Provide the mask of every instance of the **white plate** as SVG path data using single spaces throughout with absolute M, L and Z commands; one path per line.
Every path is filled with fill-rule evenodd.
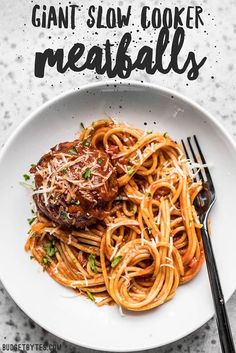
M 41 107 L 27 119 L 15 132 L 2 151 L 0 162 L 1 188 L 0 277 L 11 296 L 24 312 L 45 329 L 66 340 L 79 345 L 99 350 L 123 352 L 153 348 L 172 342 L 192 332 L 206 322 L 214 313 L 205 265 L 193 281 L 179 288 L 173 300 L 154 310 L 143 313 L 130 313 L 122 318 L 116 306 L 99 308 L 85 298 L 74 296 L 73 292 L 56 283 L 45 273 L 35 261 L 30 261 L 29 255 L 24 250 L 28 227 L 27 218 L 31 216 L 30 198 L 28 193 L 19 183 L 24 173 L 28 171 L 30 164 L 37 162 L 41 155 L 56 143 L 73 139 L 82 122 L 86 125 L 94 120 L 110 116 L 144 129 L 166 131 L 177 140 L 196 133 L 208 162 L 212 166 L 211 170 L 217 193 L 217 202 L 212 214 L 212 239 L 222 284 L 226 299 L 230 297 L 236 286 L 235 250 L 236 246 L 235 221 L 236 179 L 236 149 L 230 137 L 210 115 L 195 104 L 180 95 L 165 89 L 150 85 L 134 83 L 119 84 L 107 83 L 87 86 L 79 90 L 64 94 Z

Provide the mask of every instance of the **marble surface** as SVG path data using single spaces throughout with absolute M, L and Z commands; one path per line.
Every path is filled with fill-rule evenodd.
M 104 38 L 109 38 L 116 43 L 125 31 L 132 31 L 136 42 L 131 50 L 131 54 L 139 47 L 149 43 L 157 37 L 157 30 L 144 31 L 139 27 L 138 16 L 134 15 L 129 28 L 113 30 L 101 30 L 87 29 L 83 23 L 88 3 L 84 0 L 72 2 L 80 6 L 81 14 L 76 30 L 33 28 L 30 21 L 32 7 L 36 2 L 25 0 L 20 1 L 8 0 L 1 0 L 0 41 L 1 52 L 0 63 L 0 143 L 1 147 L 10 135 L 19 124 L 30 113 L 44 102 L 69 89 L 76 88 L 88 83 L 105 80 L 106 76 L 99 76 L 90 71 L 85 71 L 80 73 L 68 72 L 62 75 L 57 73 L 54 68 L 47 68 L 44 79 L 35 78 L 33 74 L 34 62 L 34 53 L 49 47 L 55 48 L 64 47 L 68 50 L 74 43 L 82 41 L 89 47 L 95 44 L 104 42 Z M 150 76 L 143 72 L 133 72 L 130 78 L 135 80 L 156 83 L 162 86 L 174 89 L 184 94 L 206 108 L 231 134 L 236 140 L 236 106 L 235 102 L 236 80 L 235 70 L 236 54 L 236 4 L 234 0 L 224 2 L 220 0 L 188 1 L 178 1 L 178 6 L 195 5 L 201 5 L 204 10 L 204 27 L 198 30 L 187 30 L 185 43 L 187 50 L 194 50 L 198 58 L 207 57 L 207 61 L 201 70 L 198 79 L 194 81 L 187 81 L 186 74 L 178 75 L 172 72 L 166 75 L 158 74 Z M 62 345 L 59 351 L 67 353 L 78 352 L 89 352 L 86 349 L 69 344 L 52 335 L 41 328 L 30 319 L 17 307 L 0 283 L 0 350 L 5 343 L 58 343 Z M 213 318 L 201 328 L 187 337 L 175 343 L 149 352 L 169 353 L 167 352 L 216 353 L 220 352 L 219 341 L 215 322 Z M 236 292 L 227 304 L 233 333 L 236 340 Z M 125 1 L 113 2 L 109 0 L 88 2 L 101 4 L 106 8 L 110 6 L 118 6 L 125 8 Z M 129 1 L 133 8 L 137 15 L 144 1 Z M 173 7 L 177 2 L 167 0 L 164 6 Z M 150 6 L 163 6 L 160 1 L 149 2 Z M 49 5 L 59 3 L 56 1 L 44 1 Z M 68 5 L 67 1 L 61 1 L 62 5 Z M 52 348 L 51 352 L 58 351 Z

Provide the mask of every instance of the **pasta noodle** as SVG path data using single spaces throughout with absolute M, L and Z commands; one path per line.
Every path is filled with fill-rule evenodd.
M 88 140 L 94 148 L 101 150 L 109 156 L 111 164 L 117 171 L 118 194 L 114 200 L 110 202 L 110 212 L 104 219 L 81 229 L 64 228 L 38 212 L 29 232 L 29 237 L 25 247 L 44 268 L 52 278 L 64 286 L 72 288 L 81 294 L 87 296 L 99 306 L 114 303 L 125 309 L 136 311 L 148 310 L 158 306 L 173 298 L 179 286 L 193 279 L 200 269 L 204 259 L 204 255 L 201 234 L 201 226 L 193 204 L 195 198 L 201 189 L 201 183 L 193 181 L 191 167 L 180 146 L 166 134 L 146 132 L 122 123 L 117 123 L 110 119 L 96 121 L 80 133 L 79 140 Z

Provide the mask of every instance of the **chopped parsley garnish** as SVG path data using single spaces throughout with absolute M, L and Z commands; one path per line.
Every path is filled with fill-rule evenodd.
M 151 197 L 151 193 L 149 192 L 145 192 L 145 194 L 144 195 L 148 197 Z
M 82 129 L 85 129 L 84 123 L 82 122 L 81 121 L 80 125 Z
M 127 174 L 130 176 L 132 176 L 133 172 L 133 170 L 131 166 L 127 166 Z
M 85 179 L 91 178 L 92 172 L 91 173 L 91 168 L 87 167 L 86 168 L 84 172 L 83 171 L 82 177 Z
M 27 183 L 27 182 L 22 181 L 18 183 L 21 184 L 19 185 L 26 187 L 30 188 L 30 189 L 34 190 L 34 185 L 32 184 Z
M 31 255 L 30 258 L 31 260 L 34 259 L 34 256 Z
M 51 262 L 46 256 L 43 256 L 41 260 L 43 265 L 48 266 L 50 266 Z
M 149 234 L 153 233 L 152 232 L 152 227 L 149 227 L 148 230 Z
M 140 161 L 139 160 L 138 158 L 134 156 L 135 157 L 132 157 L 128 160 L 132 163 L 136 163 Z
M 31 164 L 31 167 L 36 167 L 36 164 Z
M 55 242 L 49 242 L 44 245 L 44 249 L 49 257 L 53 257 L 55 254 L 57 250 L 57 248 L 55 246 Z
M 99 159 L 97 160 L 98 164 L 102 164 L 103 160 L 101 159 Z
M 88 260 L 89 258 L 89 262 L 90 268 L 91 268 L 93 272 L 97 273 L 98 272 L 97 267 L 96 265 L 94 256 L 91 254 L 90 253 Z
M 95 302 L 95 298 L 91 292 L 89 291 L 87 291 L 87 295 L 88 297 L 91 301 Z
M 78 153 L 77 148 L 74 146 L 70 149 L 69 154 L 73 155 L 77 155 Z
M 27 174 L 23 174 L 23 177 L 25 181 L 28 181 L 30 178 L 31 177 Z
M 61 211 L 60 214 L 60 218 L 61 218 L 65 221 L 67 221 L 68 217 L 68 216 L 67 212 L 63 211 Z
M 167 132 L 166 132 L 162 135 L 165 137 L 167 137 Z
M 84 139 L 82 143 L 83 146 L 85 147 L 89 147 L 90 145 L 90 141 L 88 139 Z
M 148 134 L 152 134 L 154 132 L 150 130 L 149 129 L 146 133 Z
M 70 204 L 75 205 L 80 205 L 80 200 L 71 200 Z
M 31 217 L 33 218 L 28 218 L 27 220 L 30 226 L 31 225 L 32 225 L 36 218 L 37 217 Z
M 114 268 L 118 265 L 121 260 L 122 256 L 116 256 L 113 260 L 111 264 L 111 267 Z
M 122 201 L 123 200 L 123 196 L 122 195 L 118 195 L 115 199 L 115 201 Z
M 68 168 L 63 168 L 62 170 L 64 174 L 66 174 L 68 170 Z
M 192 226 L 193 222 L 193 220 L 191 218 L 189 221 L 189 226 Z

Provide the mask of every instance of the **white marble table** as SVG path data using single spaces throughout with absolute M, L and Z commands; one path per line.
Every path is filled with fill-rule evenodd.
M 51 46 L 55 48 L 65 45 L 68 49 L 77 41 L 82 41 L 89 47 L 97 43 L 103 43 L 106 36 L 117 41 L 126 29 L 110 30 L 99 30 L 98 36 L 81 24 L 76 28 L 74 36 L 71 31 L 61 29 L 51 31 L 39 28 L 33 28 L 30 22 L 31 9 L 35 2 L 26 0 L 19 1 L 9 0 L 1 0 L 0 9 L 0 45 L 1 49 L 0 66 L 0 146 L 4 144 L 8 137 L 27 115 L 40 105 L 60 93 L 72 88 L 76 88 L 86 83 L 105 80 L 106 76 L 98 76 L 89 71 L 79 73 L 69 72 L 60 75 L 53 69 L 46 70 L 46 75 L 42 80 L 33 76 L 34 52 Z M 179 91 L 203 106 L 219 120 L 236 140 L 236 106 L 235 102 L 236 84 L 236 23 L 235 19 L 236 11 L 236 4 L 234 0 L 204 0 L 196 4 L 194 0 L 190 2 L 181 0 L 177 6 L 200 5 L 204 7 L 204 28 L 198 31 L 187 32 L 186 47 L 190 50 L 194 50 L 199 58 L 207 55 L 207 62 L 201 70 L 198 80 L 188 81 L 185 74 L 179 75 L 172 73 L 165 75 L 157 74 L 150 76 L 142 72 L 133 72 L 130 79 L 155 83 Z M 33 322 L 17 307 L 0 283 L 0 344 L 7 343 L 62 343 L 61 352 L 69 353 L 76 352 L 89 352 L 85 349 L 77 347 L 65 342 L 45 331 Z M 154 350 L 152 352 L 168 353 L 169 352 L 216 353 L 220 352 L 218 335 L 214 318 L 201 328 L 189 336 L 171 345 Z M 155 30 L 143 33 L 141 29 L 137 32 L 138 16 L 134 17 L 133 24 L 127 29 L 133 31 L 134 38 L 138 41 L 138 47 L 157 37 Z M 236 292 L 229 301 L 227 305 L 234 335 L 236 337 Z M 125 1 L 113 2 L 109 0 L 92 2 L 106 6 L 125 6 Z M 145 3 L 139 0 L 128 2 L 138 11 Z M 87 1 L 83 0 L 74 3 L 83 6 L 80 11 L 85 11 Z M 175 6 L 176 1 L 165 1 L 165 6 Z M 153 1 L 151 6 L 158 6 L 161 1 Z M 55 5 L 58 1 L 45 1 L 45 3 Z M 67 4 L 66 0 L 61 3 Z

